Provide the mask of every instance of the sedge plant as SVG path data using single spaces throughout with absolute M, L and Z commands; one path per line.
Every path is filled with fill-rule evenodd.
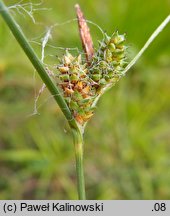
M 88 121 L 90 120 L 94 113 L 96 105 L 100 97 L 109 89 L 117 83 L 136 62 L 151 43 L 170 21 L 170 15 L 164 20 L 151 36 L 140 51 L 130 63 L 128 63 L 127 55 L 126 36 L 121 34 L 117 31 L 110 36 L 105 33 L 102 41 L 99 42 L 99 46 L 97 50 L 94 50 L 92 41 L 88 27 L 79 6 L 77 4 L 76 7 L 77 16 L 79 27 L 80 35 L 82 42 L 83 48 L 86 58 L 83 58 L 82 55 L 74 56 L 66 50 L 65 54 L 60 59 L 59 63 L 52 73 L 54 77 L 50 77 L 46 70 L 42 61 L 38 57 L 29 43 L 26 37 L 21 29 L 9 12 L 8 7 L 0 0 L 0 13 L 6 23 L 36 70 L 44 83 L 58 104 L 69 124 L 73 137 L 75 149 L 78 198 L 81 199 L 86 199 L 85 190 L 85 186 L 83 166 L 83 145 L 84 147 L 83 135 Z

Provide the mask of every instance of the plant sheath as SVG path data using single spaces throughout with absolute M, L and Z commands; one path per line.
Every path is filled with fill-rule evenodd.
M 74 129 L 72 131 L 73 135 L 75 151 L 76 165 L 77 179 L 77 183 L 78 195 L 80 200 L 84 200 L 86 199 L 85 190 L 84 172 L 83 165 L 83 137 L 82 132 Z

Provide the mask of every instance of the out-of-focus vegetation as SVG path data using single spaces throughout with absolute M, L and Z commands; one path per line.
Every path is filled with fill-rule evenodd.
M 170 24 L 165 29 L 153 43 L 133 69 L 113 88 L 100 100 L 96 113 L 88 125 L 85 135 L 85 162 L 85 174 L 87 195 L 88 199 L 170 199 L 170 85 L 170 47 L 169 43 L 170 31 Z M 34 70 L 27 58 L 0 17 L 0 174 L 0 199 L 77 199 L 74 153 L 74 149 L 66 121 L 48 92 L 44 92 L 39 101 L 42 105 L 39 110 L 40 115 L 28 116 L 33 112 L 34 104 L 34 90 L 38 91 L 42 84 L 38 76 L 34 80 Z M 35 20 L 44 24 L 34 24 L 28 16 L 24 17 L 15 10 L 12 10 L 14 16 L 30 40 L 39 37 L 36 41 L 40 42 L 46 27 L 52 24 L 64 22 L 75 17 L 74 4 L 78 2 L 84 11 L 86 18 L 96 23 L 110 34 L 117 29 L 122 33 L 127 32 L 127 42 L 129 46 L 129 56 L 133 57 L 142 46 L 154 30 L 169 13 L 170 4 L 168 0 L 157 1 L 151 0 L 129 0 L 125 1 L 99 0 L 89 1 L 78 0 L 60 1 L 50 0 L 45 2 L 40 7 L 53 8 L 49 11 L 35 11 Z M 76 21 L 55 28 L 50 44 L 65 47 L 81 47 Z M 102 35 L 96 27 L 90 25 L 91 31 L 96 46 L 97 40 L 102 38 Z M 56 56 L 62 52 L 58 49 L 47 49 L 46 54 L 54 55 L 48 59 L 55 61 Z M 36 51 L 40 56 L 40 46 L 33 44 Z M 10 1 L 11 5 L 18 1 Z M 9 5 L 9 1 L 5 2 Z

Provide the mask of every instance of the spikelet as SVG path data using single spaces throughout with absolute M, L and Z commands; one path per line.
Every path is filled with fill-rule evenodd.
M 112 36 L 110 37 L 105 34 L 105 36 L 102 42 L 100 42 L 100 46 L 99 49 L 95 55 L 91 65 L 90 72 L 90 78 L 99 84 L 99 86 L 107 86 L 105 85 L 110 84 L 114 85 L 121 77 L 123 71 L 127 63 L 126 60 L 126 51 L 127 47 L 124 45 L 125 39 L 125 35 L 119 35 L 118 32 L 114 32 Z
M 83 62 L 80 55 L 77 57 L 73 57 L 67 50 L 66 53 L 63 58 L 62 57 L 61 63 L 58 67 L 59 75 L 59 84 L 60 86 L 67 104 L 76 120 L 80 125 L 82 125 L 93 115 L 93 111 L 91 108 L 95 95 L 95 89 L 92 85 L 92 80 L 89 78 L 88 73 L 87 64 Z

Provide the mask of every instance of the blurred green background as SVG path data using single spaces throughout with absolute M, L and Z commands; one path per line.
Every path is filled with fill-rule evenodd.
M 170 46 L 169 42 L 170 34 L 170 23 L 166 28 L 156 39 L 131 71 L 117 85 L 104 95 L 99 102 L 95 115 L 88 125 L 85 135 L 84 159 L 87 197 L 89 199 L 170 199 Z M 67 123 L 59 109 L 47 90 L 42 95 L 38 103 L 40 115 L 28 116 L 33 113 L 34 105 L 34 90 L 38 91 L 42 84 L 38 76 L 34 76 L 34 69 L 10 32 L 0 16 L 0 199 L 77 199 L 74 149 L 71 136 L 69 132 Z M 119 0 L 115 1 L 107 0 L 80 1 L 76 0 L 63 1 L 55 0 L 44 1 L 43 5 L 34 8 L 51 8 L 51 10 L 35 11 L 34 15 L 37 25 L 26 15 L 22 16 L 14 8 L 11 12 L 29 39 L 33 39 L 40 42 L 47 27 L 55 23 L 61 23 L 75 18 L 74 4 L 79 3 L 87 19 L 96 23 L 109 34 L 118 29 L 120 33 L 126 32 L 130 59 L 136 54 L 151 34 L 169 13 L 170 0 Z M 52 39 L 48 42 L 54 46 L 69 47 L 77 47 L 81 50 L 81 46 L 76 21 L 57 26 L 52 33 Z M 46 55 L 50 55 L 45 60 L 49 63 L 56 62 L 56 56 L 61 54 L 61 49 L 47 48 Z M 89 25 L 95 45 L 99 39 L 102 39 L 102 35 L 96 27 Z M 40 57 L 40 45 L 32 44 Z M 3 1 L 10 6 L 18 1 Z M 33 3 L 40 2 L 31 0 Z

